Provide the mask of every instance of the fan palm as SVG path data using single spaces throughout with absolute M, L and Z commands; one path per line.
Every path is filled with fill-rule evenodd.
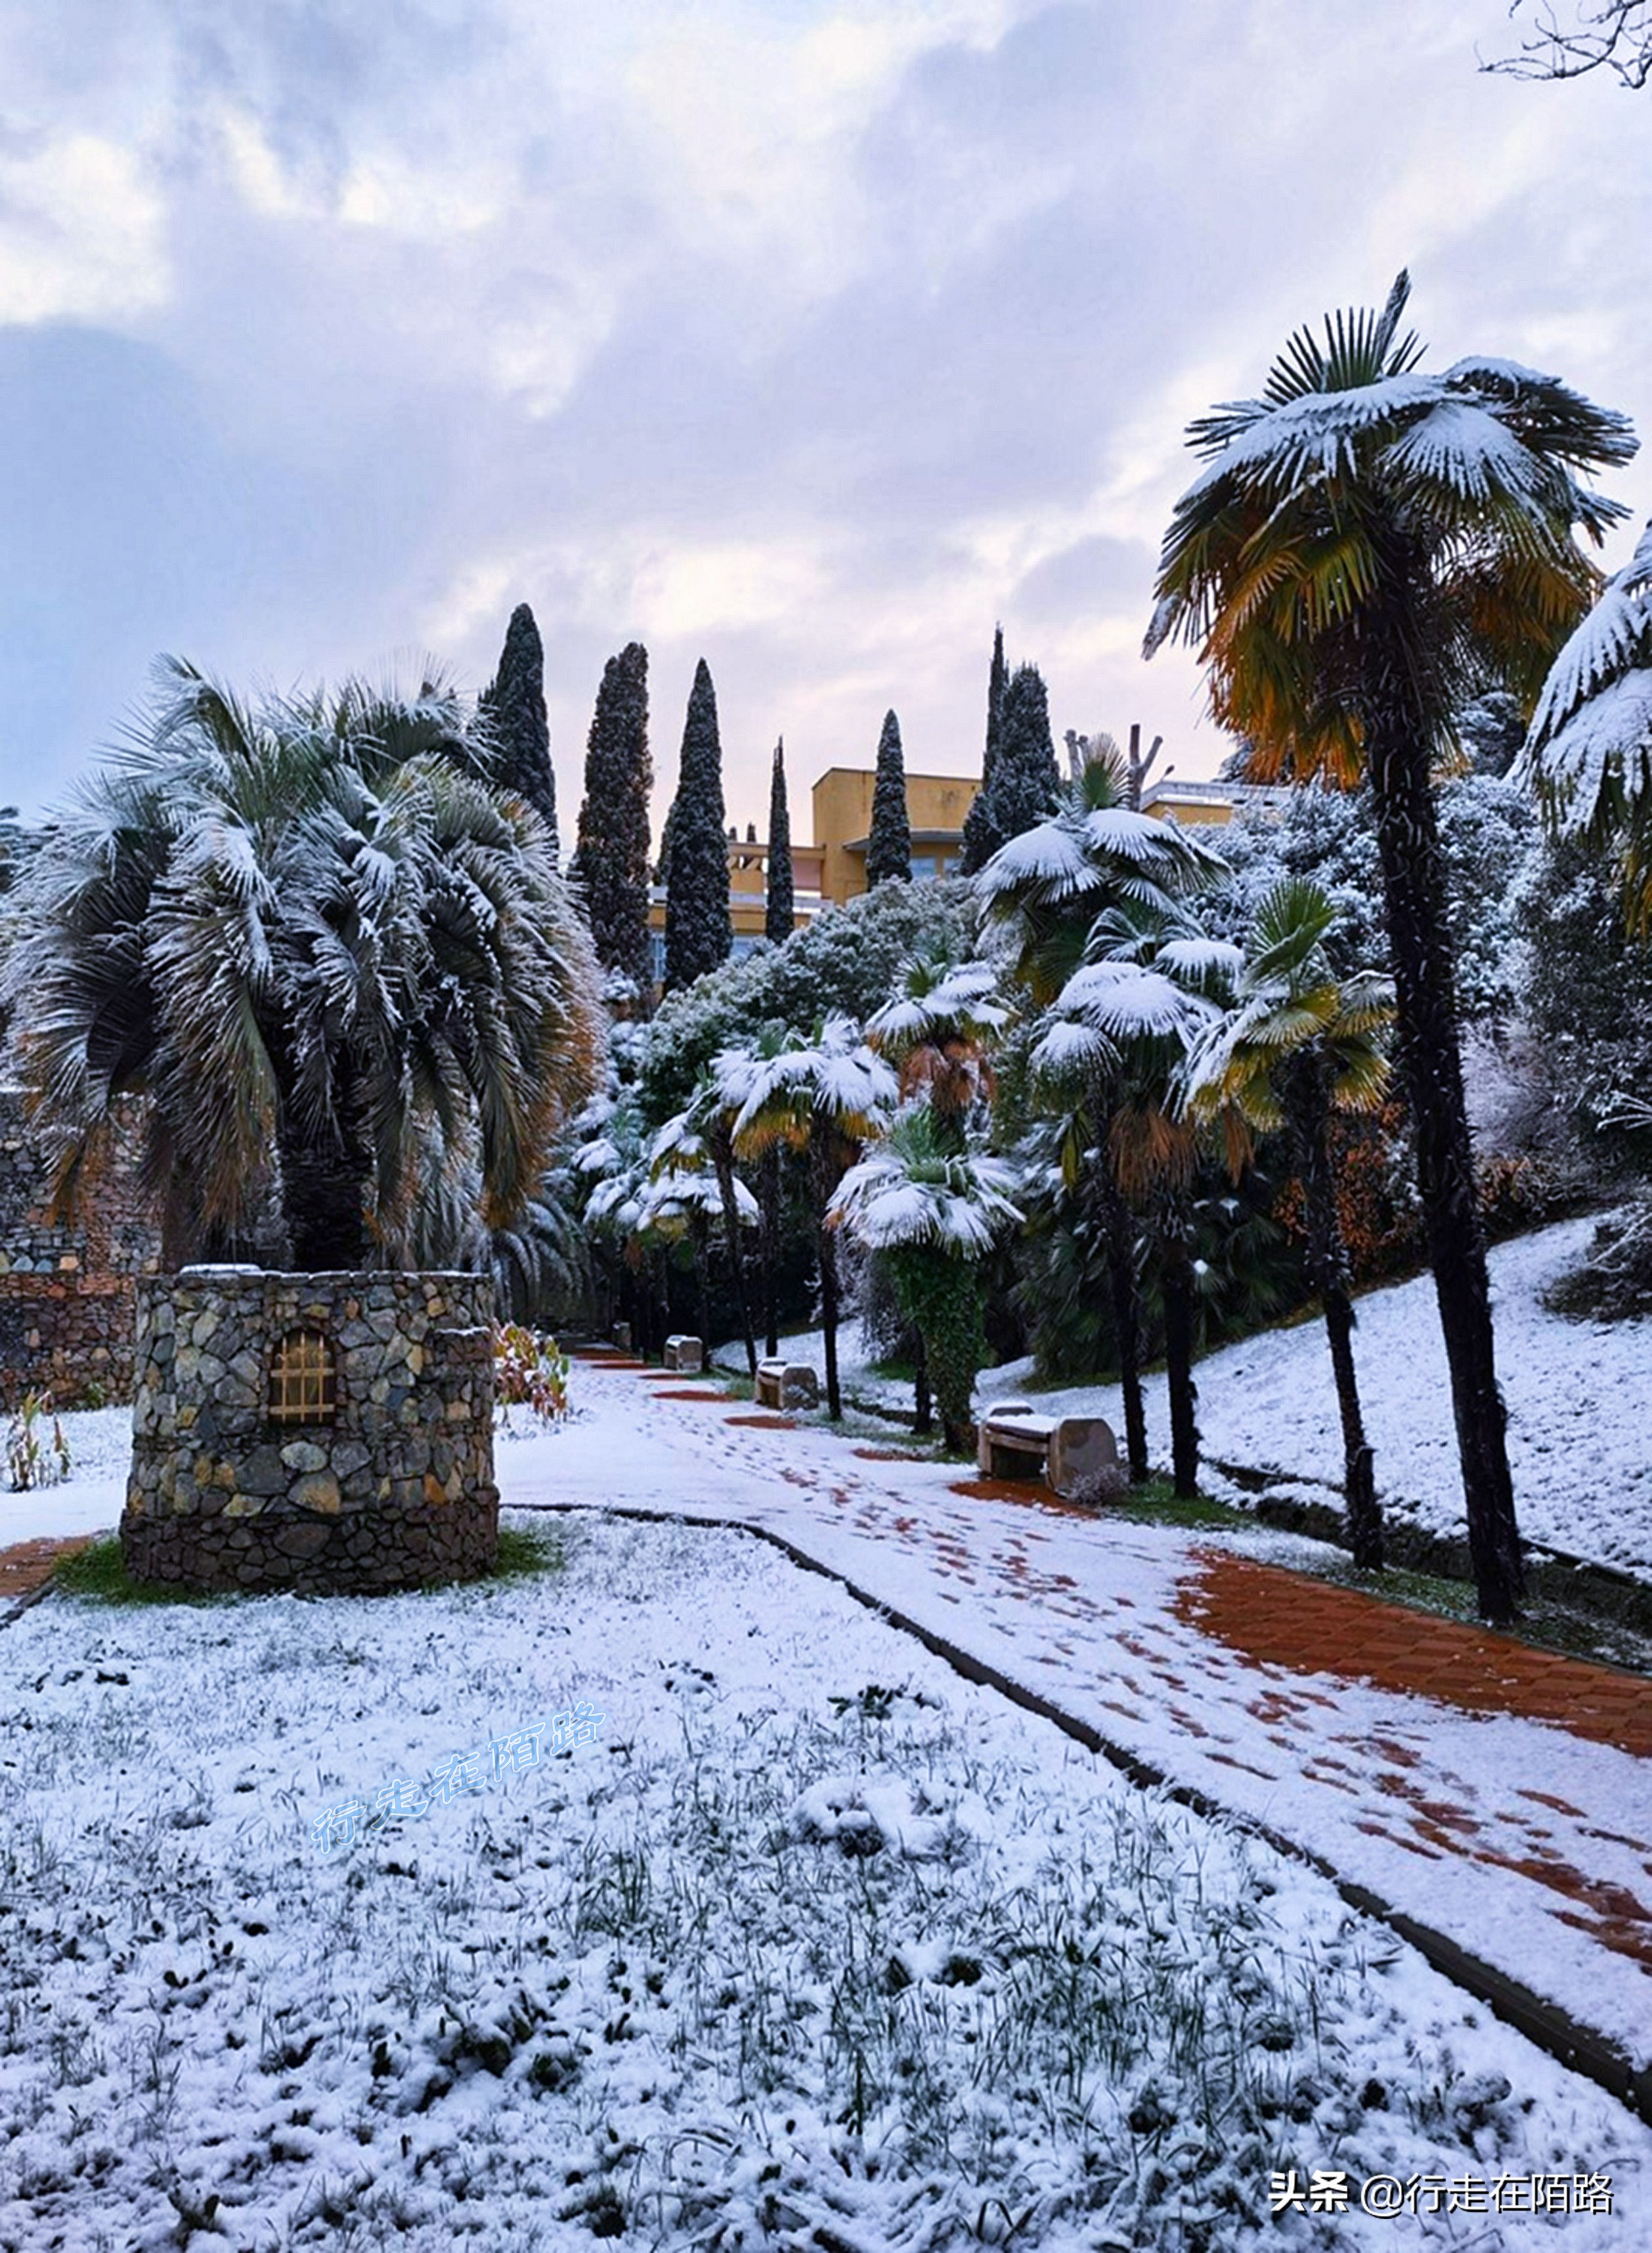
M 953 963 L 943 952 L 910 957 L 899 970 L 900 991 L 866 1021 L 867 1043 L 896 1068 L 903 1099 L 921 1098 L 930 1109 L 938 1133 L 962 1147 L 965 1122 L 974 1104 L 991 1094 L 993 1081 L 986 1049 L 1008 1022 L 1010 1011 L 995 998 L 996 972 L 984 962 Z
M 721 1221 L 737 1288 L 751 1372 L 755 1376 L 756 1358 L 746 1303 L 738 1231 L 758 1224 L 760 1215 L 756 1197 L 733 1174 L 731 1140 L 721 1102 L 714 1107 L 704 1100 L 708 1090 L 703 1085 L 695 1105 L 666 1122 L 654 1137 L 649 1151 L 650 1185 L 643 1201 L 639 1225 L 645 1234 L 651 1230 L 667 1241 L 685 1235 L 692 1250 L 699 1297 L 701 1332 L 708 1354 L 712 1347 L 709 1286 L 709 1261 L 713 1225 Z M 710 1112 L 712 1132 L 705 1131 L 701 1122 Z
M 1455 752 L 1454 713 L 1492 686 L 1530 697 L 1599 580 L 1572 535 L 1579 527 L 1596 541 L 1624 512 L 1579 482 L 1580 473 L 1629 459 L 1636 443 L 1626 418 L 1596 408 L 1555 379 L 1504 361 L 1465 359 L 1439 375 L 1420 373 L 1418 339 L 1398 332 L 1410 284 L 1402 273 L 1384 310 L 1328 320 L 1323 345 L 1305 330 L 1292 339 L 1258 398 L 1220 408 L 1188 431 L 1208 465 L 1179 502 L 1164 544 L 1147 652 L 1176 635 L 1200 645 L 1216 718 L 1250 743 L 1256 778 L 1326 776 L 1342 785 L 1369 776 L 1376 813 L 1401 1051 L 1417 1139 L 1419 1178 L 1451 1378 L 1480 1610 L 1495 1622 L 1515 1615 L 1522 1573 L 1464 1097 L 1455 995 L 1432 787 L 1435 767 Z
M 1103 916 L 1093 929 L 1090 959 L 1075 971 L 1045 1015 L 1030 1062 L 1046 1088 L 1063 1092 L 1072 1110 L 1065 1161 L 1077 1180 L 1086 1150 L 1093 1146 L 1102 1170 L 1101 1201 L 1108 1233 L 1131 1476 L 1139 1481 L 1147 1471 L 1135 1274 L 1135 1210 L 1150 1207 L 1162 1287 L 1174 1480 L 1177 1494 L 1190 1498 L 1196 1490 L 1198 1440 L 1192 1366 L 1196 1317 L 1189 1196 L 1196 1155 L 1195 1133 L 1172 1099 L 1189 1046 L 1216 1012 L 1216 1003 L 1161 968 L 1112 953 L 1119 926 Z M 1203 984 L 1229 950 L 1209 941 L 1186 945 L 1190 973 Z M 1132 945 L 1140 946 L 1140 933 L 1131 919 Z
M 1128 904 L 1168 925 L 1177 920 L 1179 903 L 1214 884 L 1225 870 L 1220 856 L 1190 833 L 1131 809 L 1125 802 L 1127 778 L 1116 750 L 1089 762 L 1054 818 L 1007 841 L 974 879 L 989 945 L 994 938 L 1007 953 L 1009 973 L 1041 1007 L 1049 1002 L 1079 962 L 1098 915 Z
M 19 1002 L 18 1058 L 39 1106 L 64 1133 L 63 1194 L 96 1150 L 122 1096 L 148 1096 L 148 1171 L 164 1200 L 172 1254 L 247 1224 L 274 1147 L 291 1256 L 300 1267 L 348 1267 L 408 1255 L 429 1128 L 475 1158 L 484 1225 L 508 1231 L 531 1202 L 558 1126 L 589 1090 L 601 1048 L 599 990 L 589 944 L 535 814 L 490 786 L 460 699 L 437 680 L 408 697 L 349 681 L 337 695 L 244 703 L 187 666 L 168 661 L 152 721 L 66 811 L 31 892 L 31 931 L 10 972 Z
M 1563 647 L 1544 687 L 1514 778 L 1535 792 L 1552 834 L 1579 836 L 1620 856 L 1627 921 L 1642 938 L 1652 934 L 1652 531 L 1643 532 L 1630 564 L 1607 583 L 1600 598 Z
M 1320 888 L 1304 878 L 1286 878 L 1264 896 L 1254 916 L 1231 1011 L 1207 1029 L 1188 1059 L 1185 1097 L 1190 1115 L 1223 1123 L 1236 1178 L 1250 1157 L 1250 1128 L 1287 1131 L 1304 1189 L 1310 1273 L 1323 1305 L 1343 1436 L 1347 1514 L 1354 1560 L 1363 1570 L 1381 1569 L 1384 1531 L 1375 1490 L 1373 1454 L 1363 1429 L 1352 1348 L 1354 1321 L 1346 1253 L 1338 1217 L 1330 1127 L 1335 1113 L 1375 1111 L 1384 1100 L 1389 1072 L 1380 1040 L 1393 1015 L 1392 981 L 1368 971 L 1338 980 L 1323 947 L 1336 912 Z
M 970 1445 L 970 1400 L 986 1357 L 980 1262 L 998 1233 L 1023 1217 L 1010 1196 L 1014 1175 L 1005 1162 L 957 1146 L 925 1103 L 912 1103 L 901 1113 L 886 1137 L 872 1145 L 840 1182 L 827 1211 L 829 1224 L 846 1226 L 864 1245 L 888 1259 L 903 1315 L 919 1333 L 947 1447 L 958 1450 Z
M 986 942 L 1006 952 L 1010 975 L 1037 1005 L 1049 1008 L 1063 996 L 1036 1050 L 1046 1086 L 1062 1085 L 1071 1100 L 1063 1161 L 1070 1187 L 1091 1186 L 1105 1235 L 1131 1479 L 1140 1483 L 1148 1476 L 1138 1280 L 1139 1231 L 1118 1168 L 1152 1150 L 1179 1158 L 1182 1132 L 1152 1098 L 1126 1106 L 1123 1092 L 1124 1056 L 1103 1025 L 1086 1022 L 1083 984 L 1066 993 L 1093 941 L 1120 977 L 1131 961 L 1140 967 L 1169 938 L 1188 947 L 1186 983 L 1198 985 L 1209 947 L 1187 920 L 1183 902 L 1216 882 L 1225 865 L 1208 846 L 1187 833 L 1127 807 L 1124 767 L 1116 752 L 1091 761 L 1056 817 L 1002 846 L 974 881 L 984 914 Z M 1195 1448 L 1183 1389 L 1172 1392 L 1180 1445 L 1173 1449 L 1186 1477 Z M 1091 981 L 1099 991 L 1111 975 L 1098 961 Z
M 840 1297 L 834 1239 L 826 1215 L 833 1192 L 863 1143 L 884 1133 L 898 1092 L 891 1069 L 868 1048 L 852 1022 L 839 1015 L 827 1020 L 812 1041 L 750 1059 L 745 1097 L 733 1123 L 733 1145 L 737 1154 L 756 1156 L 782 1147 L 806 1153 L 819 1248 L 828 1412 L 834 1420 L 842 1415 L 836 1343 Z

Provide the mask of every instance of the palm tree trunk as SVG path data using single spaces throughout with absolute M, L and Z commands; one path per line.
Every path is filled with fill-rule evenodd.
M 814 1175 L 828 1415 L 833 1420 L 840 1420 L 842 1412 L 837 1356 L 837 1336 L 840 1306 L 840 1287 L 833 1233 L 826 1224 L 825 1215 L 834 1186 L 832 1162 L 825 1150 L 826 1129 L 817 1124 L 811 1143 L 812 1170 Z
M 764 1294 L 765 1351 L 770 1358 L 778 1356 L 778 1277 L 780 1238 L 781 1157 L 777 1146 L 767 1152 L 763 1159 L 760 1188 L 762 1204 L 761 1243 Z
M 1506 1412 L 1496 1378 L 1488 1273 L 1464 1096 L 1453 971 L 1426 730 L 1415 709 L 1416 655 L 1391 615 L 1387 633 L 1372 654 L 1377 691 L 1367 709 L 1367 747 L 1395 977 L 1399 1053 L 1412 1115 L 1427 1238 L 1447 1357 L 1479 1610 L 1492 1625 L 1509 1625 L 1516 1615 L 1523 1576 L 1506 1442 Z
M 741 1225 L 735 1194 L 732 1154 L 720 1133 L 713 1140 L 712 1149 L 735 1286 L 742 1339 L 747 1353 L 749 1376 L 755 1383 L 757 1364 L 746 1270 L 741 1242 Z M 709 1354 L 710 1340 L 705 1341 Z
M 1374 1482 L 1374 1452 L 1365 1437 L 1351 1341 L 1356 1318 L 1348 1287 L 1347 1259 L 1337 1213 L 1331 1143 L 1331 1113 L 1321 1063 L 1305 1057 L 1299 1085 L 1287 1098 L 1293 1139 L 1304 1184 L 1310 1272 L 1324 1310 L 1344 1447 L 1346 1520 L 1354 1563 L 1362 1571 L 1380 1572 L 1384 1566 L 1384 1527 Z
M 297 1272 L 359 1271 L 368 1266 L 373 1251 L 365 1220 L 366 1186 L 369 1172 L 365 1153 L 349 1148 L 342 1140 L 331 1137 L 319 1143 L 303 1138 L 289 1122 L 283 1122 L 278 1131 L 282 1205 L 293 1268 Z
M 1161 1273 L 1174 1487 L 1177 1497 L 1189 1500 L 1196 1496 L 1199 1447 L 1196 1418 L 1196 1389 L 1192 1372 L 1196 1309 L 1195 1282 L 1188 1240 L 1188 1221 L 1179 1200 L 1166 1199 L 1161 1219 Z
M 691 1236 L 697 1298 L 699 1327 L 706 1364 L 709 1367 L 714 1342 L 712 1336 L 712 1313 L 709 1287 L 710 1251 L 709 1226 L 702 1217 L 691 1223 Z
M 1140 1308 L 1135 1271 L 1135 1223 L 1126 1200 L 1113 1182 L 1104 1184 L 1101 1199 L 1105 1232 L 1111 1298 L 1125 1418 L 1128 1473 L 1131 1483 L 1142 1484 L 1149 1476 L 1143 1391 L 1141 1383 Z

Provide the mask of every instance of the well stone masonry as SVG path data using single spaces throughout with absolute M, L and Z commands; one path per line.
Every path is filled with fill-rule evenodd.
M 204 1266 L 137 1280 L 133 1463 L 121 1531 L 127 1568 L 135 1580 L 205 1588 L 366 1593 L 478 1575 L 497 1558 L 498 1497 L 493 1475 L 492 1282 L 475 1275 L 386 1273 L 297 1274 Z
M 0 1087 L 0 1404 L 11 1404 L 26 1392 L 49 1390 L 59 1407 L 127 1398 L 132 1383 L 134 1280 L 160 1265 L 161 1239 L 157 1211 L 139 1182 L 135 1112 L 129 1109 L 113 1121 L 109 1156 L 80 1217 L 73 1224 L 52 1219 L 51 1169 L 40 1137 L 29 1124 L 20 1092 Z

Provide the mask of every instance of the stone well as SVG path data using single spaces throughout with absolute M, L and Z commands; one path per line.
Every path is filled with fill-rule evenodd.
M 121 1531 L 127 1567 L 135 1580 L 199 1587 L 369 1592 L 477 1575 L 497 1556 L 498 1499 L 492 1470 L 491 1280 L 473 1275 L 387 1273 L 289 1274 L 245 1268 L 199 1267 L 137 1280 L 133 1463 Z

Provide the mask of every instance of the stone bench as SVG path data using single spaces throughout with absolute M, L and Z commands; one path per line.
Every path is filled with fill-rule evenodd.
M 632 1350 L 632 1338 L 631 1325 L 624 1322 L 614 1324 L 612 1334 L 613 1345 L 622 1353 L 629 1355 Z
M 819 1400 L 819 1380 L 813 1369 L 808 1364 L 789 1364 L 781 1357 L 759 1361 L 755 1385 L 756 1405 L 778 1410 L 817 1406 Z
M 667 1371 L 686 1374 L 699 1374 L 704 1371 L 705 1351 L 703 1342 L 697 1336 L 686 1334 L 673 1334 L 666 1339 L 664 1350 L 664 1365 Z
M 978 1464 L 983 1477 L 1009 1480 L 1045 1480 L 1055 1492 L 1066 1496 L 1082 1482 L 1119 1464 L 1116 1437 L 1105 1420 L 1094 1417 L 1040 1415 L 1028 1402 L 1002 1401 L 993 1404 L 983 1414 L 978 1428 Z

